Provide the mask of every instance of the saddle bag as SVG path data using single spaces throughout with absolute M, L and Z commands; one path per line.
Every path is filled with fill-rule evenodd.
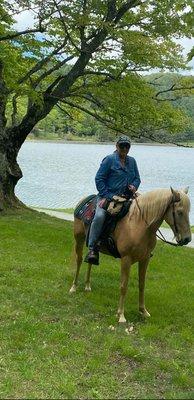
M 127 199 L 124 197 L 115 195 L 112 199 L 108 204 L 106 210 L 108 214 L 108 215 L 113 216 L 111 217 L 118 216 L 120 212 L 121 213 L 125 203 L 129 204 L 128 203 Z

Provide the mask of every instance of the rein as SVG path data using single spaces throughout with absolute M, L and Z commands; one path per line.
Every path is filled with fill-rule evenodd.
M 175 203 L 173 195 L 172 198 L 165 211 L 164 216 L 168 208 L 171 204 L 173 205 L 173 209 L 172 213 L 173 217 L 173 221 L 175 229 L 175 233 L 176 235 L 178 234 L 178 230 L 176 221 L 175 212 Z M 165 243 L 169 244 L 176 247 L 179 246 L 178 243 L 174 243 L 166 240 L 160 229 L 158 229 L 158 231 L 161 236 L 158 235 L 156 231 L 156 237 Z M 149 225 L 145 218 L 143 218 L 141 209 L 139 205 L 137 200 L 137 196 L 135 195 L 134 194 L 134 198 L 137 206 L 139 210 L 142 217 L 142 218 L 148 227 L 149 227 Z

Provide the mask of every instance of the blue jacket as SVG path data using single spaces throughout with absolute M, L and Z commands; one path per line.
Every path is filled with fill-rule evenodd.
M 100 197 L 111 199 L 113 195 L 131 195 L 130 191 L 128 189 L 128 185 L 132 184 L 137 190 L 141 182 L 137 165 L 135 160 L 132 156 L 127 156 L 126 159 L 125 166 L 122 165 L 118 154 L 116 150 L 114 153 L 107 156 L 103 159 L 95 178 L 96 186 Z

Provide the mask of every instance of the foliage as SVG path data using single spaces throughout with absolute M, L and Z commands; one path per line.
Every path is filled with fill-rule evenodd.
M 30 2 L 22 1 L 9 3 L 2 1 L 0 12 L 3 16 L 0 31 L 1 55 L 4 66 L 4 76 L 9 95 L 9 101 L 20 103 L 20 96 L 27 97 L 27 106 L 19 116 L 15 107 L 13 106 L 12 128 L 17 124 L 18 128 L 31 116 L 30 128 L 25 127 L 27 135 L 35 125 L 45 117 L 57 103 L 69 117 L 69 115 L 76 119 L 76 129 L 80 135 L 87 133 L 91 136 L 97 129 L 97 137 L 102 136 L 101 125 L 93 123 L 91 118 L 83 117 L 83 110 L 107 126 L 106 134 L 110 136 L 110 129 L 129 132 L 134 137 L 153 137 L 153 132 L 158 131 L 179 132 L 186 123 L 185 118 L 178 109 L 174 109 L 170 103 L 158 103 L 155 87 L 148 84 L 142 77 L 142 73 L 154 68 L 174 70 L 186 68 L 181 52 L 181 48 L 174 41 L 174 37 L 192 36 L 194 27 L 192 23 L 193 5 L 191 1 L 177 0 L 171 3 L 167 0 L 154 1 L 109 1 L 105 2 L 69 0 L 62 2 L 47 0 L 43 3 L 38 0 Z M 23 34 L 14 30 L 12 25 L 13 17 L 25 9 L 34 14 L 34 30 L 42 32 L 38 34 L 30 28 Z M 63 130 L 60 123 L 53 126 L 58 132 Z M 187 87 L 188 95 L 193 84 L 191 80 Z M 59 115 L 53 110 L 51 120 Z M 88 120 L 93 127 L 87 128 Z M 10 113 L 10 103 L 6 111 Z M 74 131 L 74 122 L 71 129 Z

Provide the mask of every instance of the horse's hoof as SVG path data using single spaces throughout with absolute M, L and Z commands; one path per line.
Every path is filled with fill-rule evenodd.
M 91 292 L 91 286 L 90 285 L 86 285 L 85 288 L 86 293 L 87 292 Z
M 139 310 L 139 312 L 142 317 L 149 318 L 151 316 L 149 312 L 145 309 L 143 310 Z
M 69 291 L 69 293 L 75 293 L 76 291 L 76 286 L 74 283 Z
M 119 322 L 120 323 L 126 323 L 126 319 L 125 319 L 124 315 L 120 315 Z

